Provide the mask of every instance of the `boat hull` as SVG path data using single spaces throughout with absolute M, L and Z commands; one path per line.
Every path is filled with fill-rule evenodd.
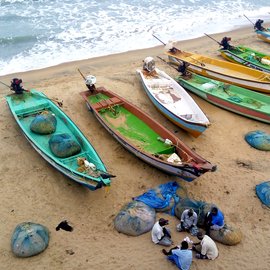
M 267 73 L 240 65 L 207 57 L 189 53 L 188 52 L 186 56 L 184 53 L 178 53 L 165 52 L 168 56 L 170 62 L 177 65 L 182 61 L 189 62 L 188 70 L 203 76 L 228 83 L 234 84 L 247 89 L 254 90 L 260 92 L 266 93 L 270 93 L 270 75 Z M 195 59 L 196 55 L 200 60 Z
M 190 91 L 211 103 L 224 109 L 228 110 L 246 117 L 270 124 L 270 97 L 266 95 L 252 91 L 232 85 L 225 85 L 221 82 L 216 81 L 194 74 L 193 75 L 194 81 L 196 82 L 196 78 L 198 78 L 197 82 L 201 79 L 201 83 L 193 83 L 193 79 L 185 79 L 178 76 L 177 80 L 184 88 Z M 203 88 L 203 85 L 211 85 L 212 84 L 213 88 Z M 217 87 L 214 87 L 213 81 L 216 83 Z M 227 90 L 224 91 L 222 87 L 226 87 Z
M 237 63 L 248 67 L 251 68 L 265 72 L 270 73 L 270 66 L 268 65 L 262 65 L 258 63 L 258 64 L 255 63 L 243 58 L 241 55 L 238 55 L 232 52 L 233 51 L 225 50 L 220 50 L 220 53 L 223 58 L 234 63 Z
M 90 101 L 91 97 L 100 93 L 108 95 L 112 101 L 115 97 L 119 101 L 116 105 L 123 107 L 141 119 L 150 127 L 154 129 L 156 133 L 162 137 L 169 138 L 172 142 L 184 151 L 190 154 L 192 150 L 186 146 L 175 136 L 156 122 L 149 116 L 147 115 L 138 108 L 114 93 L 101 87 L 96 90 L 95 94 L 86 91 L 80 93 L 84 99 L 88 108 L 93 114 L 104 128 L 126 149 L 140 159 L 147 163 L 168 174 L 176 176 L 188 182 L 192 181 L 207 171 L 213 171 L 217 168 L 197 155 L 193 156 L 194 160 L 198 159 L 199 161 L 198 167 L 194 164 L 179 165 L 162 160 L 156 157 L 156 155 L 152 155 L 145 151 L 142 147 L 138 146 L 138 142 L 135 140 L 137 131 L 133 128 L 136 128 L 136 124 L 131 127 L 133 131 L 133 140 L 129 140 L 123 133 L 119 132 L 121 128 L 120 123 L 124 126 L 129 125 L 122 119 L 126 118 L 119 114 L 119 120 L 113 120 L 117 123 L 118 129 L 106 121 L 106 117 L 102 113 L 106 113 L 107 107 L 101 108 Z M 141 140 L 145 140 L 142 138 L 147 138 L 147 134 L 141 136 Z M 111 102 L 110 107 L 114 106 Z
M 33 90 L 29 93 L 23 94 L 19 97 L 15 95 L 6 96 L 6 99 L 11 112 L 13 115 L 23 134 L 32 146 L 46 161 L 60 172 L 76 182 L 92 190 L 95 190 L 103 186 L 110 185 L 110 181 L 109 177 L 105 179 L 99 176 L 95 177 L 91 176 L 86 173 L 80 172 L 78 170 L 77 158 L 81 157 L 93 162 L 102 173 L 107 174 L 106 168 L 105 167 L 95 150 L 79 129 L 68 116 L 49 99 L 45 95 L 37 91 Z M 57 133 L 68 133 L 81 145 L 81 152 L 75 155 L 65 158 L 60 158 L 54 155 L 50 150 L 48 142 L 51 136 Z M 53 113 L 55 116 L 57 124 L 55 133 L 44 135 L 35 133 L 31 131 L 30 126 L 36 115 L 37 115 L 44 111 Z
M 270 32 L 268 32 L 256 30 L 255 32 L 256 32 L 258 38 L 268 43 L 270 43 Z
M 139 76 L 143 87 L 147 95 L 156 108 L 160 112 L 167 118 L 176 125 L 185 130 L 193 136 L 198 137 L 209 127 L 210 123 L 209 121 L 202 111 L 191 97 L 186 93 L 184 89 L 179 89 L 177 83 L 171 78 L 166 74 L 162 74 L 165 73 L 158 70 L 157 68 L 157 76 L 161 77 L 161 75 L 166 76 L 165 80 L 166 79 L 173 89 L 168 88 L 164 91 L 158 89 L 158 94 L 152 88 L 148 86 L 153 81 L 158 81 L 154 78 L 152 81 L 150 78 L 146 78 L 141 70 L 136 70 Z M 171 101 L 174 105 L 175 111 L 170 110 L 168 105 L 164 102 L 161 101 L 157 96 L 161 94 L 164 96 L 169 94 Z M 183 115 L 193 114 L 196 115 L 201 115 L 200 121 L 189 121 L 184 117 L 180 117 L 180 110 Z M 175 102 L 170 96 L 180 96 Z M 186 107 L 186 111 L 181 111 L 181 107 Z M 190 106 L 185 105 L 190 103 Z

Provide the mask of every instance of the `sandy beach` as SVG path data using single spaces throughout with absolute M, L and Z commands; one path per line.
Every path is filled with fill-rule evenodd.
M 172 123 L 157 111 L 147 96 L 136 73 L 136 69 L 141 67 L 143 59 L 148 56 L 155 57 L 156 65 L 173 77 L 177 72 L 156 57 L 157 55 L 166 59 L 163 46 L 157 41 L 157 47 L 63 64 L 50 68 L 0 77 L 1 81 L 8 84 L 13 77 L 22 78 L 25 89 L 36 89 L 45 93 L 48 97 L 63 100 L 63 110 L 79 127 L 96 149 L 109 171 L 118 177 L 112 179 L 110 190 L 100 189 L 93 192 L 70 180 L 52 167 L 35 151 L 25 138 L 10 112 L 5 100 L 5 95 L 11 93 L 7 87 L 0 85 L 1 93 L 0 119 L 1 125 L 0 179 L 1 183 L 0 262 L 0 269 L 28 270 L 51 269 L 97 270 L 104 269 L 133 270 L 178 269 L 167 261 L 161 251 L 162 247 L 151 242 L 150 232 L 137 237 L 132 237 L 119 233 L 114 229 L 113 220 L 123 205 L 131 201 L 132 197 L 137 196 L 158 185 L 174 180 L 186 188 L 191 198 L 217 204 L 225 216 L 226 223 L 241 229 L 243 236 L 241 243 L 235 246 L 227 246 L 217 243 L 220 255 L 215 261 L 198 260 L 194 257 L 191 269 L 217 270 L 269 270 L 270 260 L 270 240 L 269 209 L 263 207 L 255 192 L 255 185 L 270 179 L 269 152 L 259 151 L 249 146 L 244 139 L 245 134 L 254 130 L 262 130 L 270 134 L 269 125 L 235 114 L 217 107 L 192 94 L 191 95 L 206 114 L 212 124 L 201 136 L 195 139 Z M 79 93 L 87 89 L 79 72 L 78 68 L 86 75 L 91 74 L 97 77 L 96 86 L 103 86 L 115 92 L 138 106 L 167 128 L 172 131 L 199 154 L 218 167 L 217 171 L 207 173 L 190 183 L 165 174 L 153 167 L 146 164 L 128 152 L 103 128 L 89 111 Z M 12 233 L 18 223 L 30 221 L 45 225 L 50 231 L 50 240 L 48 248 L 42 253 L 36 256 L 24 259 L 15 257 L 11 252 L 10 241 Z M 219 41 L 226 35 L 232 38 L 232 45 L 244 45 L 269 54 L 270 45 L 258 39 L 252 29 L 252 26 L 227 33 L 215 34 L 211 36 Z M 208 55 L 221 59 L 218 52 L 218 44 L 204 35 L 200 38 L 178 42 L 177 48 Z M 179 220 L 175 217 L 158 212 L 157 217 L 165 217 L 170 220 L 169 226 L 175 243 L 180 243 L 187 234 L 177 232 L 175 227 Z M 55 227 L 65 218 L 74 227 L 74 232 L 56 231 Z

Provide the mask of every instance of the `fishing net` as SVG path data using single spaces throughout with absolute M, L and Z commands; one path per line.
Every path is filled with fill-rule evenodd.
M 58 157 L 63 158 L 69 157 L 79 153 L 81 151 L 81 147 L 80 146 L 69 134 L 64 133 L 62 134 L 57 134 L 52 136 L 49 141 L 49 146 L 53 154 Z
M 30 126 L 30 130 L 35 133 L 40 134 L 50 134 L 54 132 L 55 132 L 56 128 L 57 121 L 55 115 L 54 116 L 51 112 L 45 111 L 40 114 L 36 116 L 35 117 L 31 123 Z
M 265 131 L 255 130 L 257 131 L 252 131 L 246 134 L 245 137 L 246 142 L 253 147 L 259 150 L 266 151 L 270 151 L 270 135 L 264 132 Z
M 235 245 L 241 242 L 242 236 L 240 229 L 234 228 L 232 226 L 225 224 L 223 228 L 219 230 L 210 230 L 210 237 L 214 240 L 223 244 L 233 246 L 231 245 Z
M 270 208 L 270 181 L 265 181 L 267 182 L 263 182 L 257 185 L 256 186 L 255 190 L 257 195 L 263 204 Z
M 133 236 L 137 236 L 147 232 L 151 230 L 155 222 L 156 214 L 155 210 L 142 202 L 136 201 L 132 201 L 124 206 L 117 215 L 114 220 L 114 226 L 117 231 L 124 234 Z
M 25 222 L 16 226 L 16 227 L 12 235 L 11 241 L 11 245 L 12 251 L 16 256 L 21 257 L 28 257 L 36 255 L 40 253 L 46 249 L 48 245 L 49 241 L 49 231 L 45 226 L 38 224 L 30 222 Z

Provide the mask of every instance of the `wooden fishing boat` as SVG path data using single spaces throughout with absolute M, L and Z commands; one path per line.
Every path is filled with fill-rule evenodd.
M 227 50 L 221 49 L 219 51 L 222 57 L 232 62 L 236 63 L 255 69 L 265 72 L 270 73 L 270 55 L 265 54 L 252 49 L 244 46 L 235 46 L 232 48 Z
M 36 151 L 55 168 L 76 182 L 92 190 L 94 190 L 103 186 L 109 186 L 111 182 L 109 176 L 103 163 L 96 151 L 79 129 L 65 113 L 61 109 L 42 93 L 32 89 L 30 92 L 24 92 L 21 94 L 15 94 L 7 95 L 6 98 L 7 103 L 17 123 L 21 129 L 24 135 Z M 69 134 L 65 137 L 69 137 L 80 146 L 79 151 L 76 155 L 72 155 L 68 157 L 60 157 L 55 155 L 50 148 L 49 143 L 53 135 Z M 36 117 L 42 114 L 50 114 L 54 116 L 56 121 L 55 131 L 51 134 L 39 134 L 31 130 L 31 125 Z M 88 168 L 82 168 L 78 161 L 82 161 L 85 160 L 90 164 L 95 166 L 95 170 L 91 170 Z
M 256 33 L 258 38 L 268 43 L 270 43 L 270 28 L 268 28 L 267 31 L 265 31 L 255 30 Z
M 238 114 L 254 119 L 270 124 L 270 96 L 240 87 L 230 84 L 215 80 L 193 73 L 191 73 L 191 76 L 186 77 L 180 76 L 176 78 L 180 85 L 189 91 L 199 96 L 209 102 L 215 105 Z
M 85 101 L 89 109 L 105 129 L 126 149 L 147 163 L 169 174 L 177 176 L 187 181 L 192 181 L 201 175 L 209 171 L 213 171 L 217 168 L 197 154 L 172 133 L 165 128 L 141 110 L 113 92 L 102 87 L 98 87 L 93 91 L 85 91 L 80 93 Z
M 142 83 L 144 89 L 150 99 L 158 110 L 163 114 L 170 120 L 175 124 L 188 132 L 195 137 L 198 137 L 201 133 L 205 131 L 210 124 L 209 120 L 204 113 L 190 95 L 186 92 L 184 88 L 179 85 L 176 81 L 164 72 L 157 68 L 155 68 L 153 72 L 149 72 L 143 69 L 137 70 L 139 76 Z
M 260 92 L 270 93 L 270 76 L 268 73 L 253 69 L 237 64 L 222 60 L 220 60 L 199 54 L 182 51 L 175 48 L 174 50 L 165 51 L 170 61 L 175 64 L 179 65 L 183 61 L 189 64 L 188 70 L 203 76 L 229 83 Z

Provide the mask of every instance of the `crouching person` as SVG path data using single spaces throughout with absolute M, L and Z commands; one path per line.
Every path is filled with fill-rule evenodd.
M 157 244 L 165 246 L 169 246 L 173 243 L 171 239 L 171 237 L 170 230 L 164 226 L 169 224 L 169 221 L 162 218 L 160 218 L 154 225 L 151 232 L 152 240 L 155 244 Z
M 192 209 L 188 209 L 184 210 L 181 216 L 180 224 L 177 225 L 176 228 L 178 232 L 185 231 L 190 232 L 192 236 L 193 235 L 196 236 L 198 232 L 198 229 L 197 224 L 198 218 L 196 212 Z
M 214 241 L 207 235 L 203 235 L 203 233 L 199 232 L 198 231 L 197 238 L 201 241 L 193 244 L 192 249 L 194 251 L 197 253 L 196 256 L 197 259 L 206 259 L 213 260 L 217 258 L 218 256 L 218 250 L 216 245 Z

